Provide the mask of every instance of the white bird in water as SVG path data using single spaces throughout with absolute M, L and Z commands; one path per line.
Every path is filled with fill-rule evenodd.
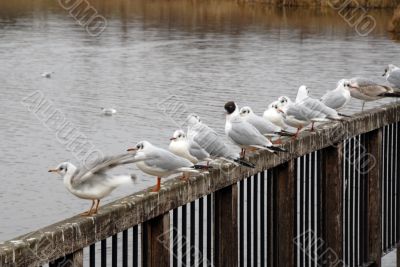
M 199 116 L 192 114 L 187 117 L 188 128 L 187 135 L 203 148 L 212 158 L 219 158 L 232 163 L 241 165 L 249 168 L 253 168 L 256 166 L 254 164 L 240 158 L 238 153 L 225 144 L 224 140 L 212 129 L 207 125 L 200 120 Z
M 169 150 L 173 153 L 190 161 L 195 164 L 201 161 L 211 161 L 210 154 L 198 144 L 193 140 L 189 139 L 186 134 L 183 130 L 176 130 L 173 135 L 170 139 Z
M 68 162 L 64 162 L 60 164 L 54 169 L 50 169 L 49 172 L 54 172 L 59 174 L 63 177 L 64 185 L 71 193 L 80 198 L 85 199 L 92 200 L 92 207 L 86 212 L 82 213 L 82 215 L 89 216 L 97 213 L 99 205 L 101 199 L 110 194 L 116 187 L 136 180 L 136 176 L 132 175 L 111 175 L 106 172 L 111 169 L 124 164 L 134 163 L 134 155 L 130 153 L 126 153 L 120 155 L 101 158 L 94 162 L 79 168 Z
M 381 76 L 384 76 L 388 82 L 398 89 L 400 89 L 400 68 L 392 64 L 389 64 L 385 69 L 385 71 L 383 75 Z
M 396 91 L 391 87 L 386 85 L 382 85 L 375 82 L 369 79 L 356 77 L 349 80 L 350 93 L 352 97 L 359 99 L 363 101 L 362 110 L 363 111 L 366 101 L 372 101 L 387 97 L 400 97 L 400 92 Z
M 133 151 L 136 153 L 135 157 L 136 165 L 140 170 L 147 174 L 157 177 L 157 183 L 152 192 L 158 192 L 161 187 L 161 178 L 169 176 L 173 174 L 180 173 L 198 173 L 202 169 L 208 169 L 208 166 L 203 166 L 195 165 L 187 159 L 180 157 L 167 150 L 158 147 L 153 145 L 147 141 L 141 141 L 133 148 L 128 149 L 128 151 Z
M 251 124 L 262 134 L 266 136 L 293 136 L 294 134 L 283 130 L 278 126 L 267 120 L 255 114 L 250 107 L 246 106 L 241 108 L 239 112 L 242 118 L 247 122 Z
M 238 106 L 232 101 L 226 103 L 224 107 L 227 113 L 226 117 L 225 132 L 228 137 L 236 144 L 242 148 L 242 158 L 244 158 L 246 149 L 250 148 L 251 149 L 259 148 L 260 149 L 267 150 L 274 153 L 278 151 L 281 152 L 287 152 L 285 149 L 275 146 L 251 124 L 242 119 L 239 113 Z
M 51 77 L 54 72 L 44 72 L 40 75 L 44 78 L 51 78 Z
M 101 107 L 102 113 L 107 116 L 112 116 L 112 115 L 117 113 L 117 110 L 113 108 L 107 108 Z
M 279 101 L 275 101 L 268 105 L 268 109 L 264 111 L 263 116 L 264 119 L 269 121 L 271 122 L 282 129 L 285 130 L 288 128 L 288 125 L 284 123 L 282 113 L 278 112 L 277 108 L 278 108 Z
M 349 82 L 344 79 L 341 79 L 337 84 L 337 85 L 336 89 L 329 91 L 320 98 L 321 102 L 327 106 L 333 109 L 338 110 L 342 109 L 344 106 L 348 104 L 351 99 L 350 89 L 349 86 Z

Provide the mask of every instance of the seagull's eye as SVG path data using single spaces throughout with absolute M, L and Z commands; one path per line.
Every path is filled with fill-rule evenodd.
M 139 145 L 136 146 L 138 150 L 139 149 L 141 148 L 141 147 L 140 143 Z

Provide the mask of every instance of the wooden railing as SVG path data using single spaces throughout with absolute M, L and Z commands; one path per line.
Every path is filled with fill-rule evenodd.
M 262 151 L 250 154 L 250 161 L 256 163 L 255 170 L 226 164 L 205 174 L 191 177 L 188 183 L 177 178 L 166 181 L 159 193 L 139 192 L 101 207 L 98 214 L 92 217 L 74 217 L 6 242 L 0 245 L 0 266 L 84 266 L 119 266 L 289 266 L 380 266 L 382 255 L 395 248 L 400 239 L 400 181 L 399 176 L 400 158 L 399 154 L 400 138 L 400 105 L 391 104 L 353 116 L 345 121 L 323 125 L 315 132 L 302 134 L 298 140 L 288 141 L 284 146 L 291 152 L 277 155 Z

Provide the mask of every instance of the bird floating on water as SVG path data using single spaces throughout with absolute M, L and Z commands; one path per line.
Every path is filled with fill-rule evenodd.
M 113 108 L 107 108 L 101 107 L 101 109 L 104 115 L 109 116 L 111 116 L 117 113 L 117 110 Z
M 119 186 L 136 180 L 136 175 L 111 175 L 106 172 L 118 166 L 135 162 L 133 154 L 129 153 L 119 155 L 104 157 L 99 159 L 93 163 L 89 163 L 87 166 L 77 167 L 67 161 L 60 164 L 55 168 L 48 171 L 60 174 L 63 178 L 64 184 L 68 191 L 80 198 L 85 199 L 92 200 L 92 207 L 88 210 L 80 215 L 89 216 L 97 213 L 99 205 L 101 199 L 109 195 L 113 190 Z
M 44 78 L 51 78 L 52 74 L 54 74 L 54 72 L 44 72 L 40 75 Z

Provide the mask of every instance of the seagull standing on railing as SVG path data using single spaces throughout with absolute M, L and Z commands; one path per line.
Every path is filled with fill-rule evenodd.
M 235 102 L 231 101 L 226 103 L 224 107 L 226 111 L 227 115 L 226 114 L 225 133 L 234 143 L 242 148 L 242 158 L 246 157 L 245 156 L 246 149 L 260 149 L 269 151 L 274 153 L 277 152 L 287 152 L 286 150 L 280 147 L 275 146 L 251 124 L 242 119 L 239 113 L 239 109 Z
M 161 187 L 161 178 L 169 176 L 173 174 L 180 173 L 184 173 L 182 178 L 186 179 L 185 173 L 197 173 L 203 169 L 208 169 L 207 166 L 194 165 L 193 163 L 186 159 L 178 156 L 167 150 L 154 146 L 150 142 L 146 141 L 141 141 L 133 148 L 128 149 L 128 151 L 133 151 L 136 153 L 135 157 L 136 165 L 140 170 L 147 174 L 157 177 L 157 183 L 152 192 L 158 192 Z
M 400 89 L 400 68 L 392 64 L 389 64 L 386 68 L 384 74 L 381 76 L 384 76 L 388 82 L 398 89 Z
M 201 161 L 207 161 L 207 162 L 211 161 L 210 154 L 198 144 L 193 140 L 188 138 L 186 134 L 183 130 L 176 130 L 173 135 L 170 139 L 169 150 L 176 155 L 184 158 L 190 161 L 195 164 Z
M 80 215 L 89 216 L 97 213 L 99 205 L 101 199 L 110 194 L 114 189 L 120 185 L 128 183 L 136 180 L 136 175 L 110 175 L 106 173 L 111 169 L 118 166 L 135 162 L 133 154 L 127 153 L 116 156 L 110 156 L 99 159 L 96 161 L 85 166 L 79 168 L 68 162 L 64 162 L 60 164 L 54 169 L 50 169 L 49 172 L 55 172 L 63 176 L 64 184 L 67 189 L 73 194 L 78 197 L 84 199 L 92 200 L 92 207 L 87 211 Z
M 187 135 L 203 148 L 213 158 L 218 158 L 235 164 L 239 164 L 246 167 L 253 168 L 256 166 L 252 163 L 240 158 L 238 153 L 237 153 L 227 145 L 217 133 L 207 125 L 200 120 L 199 116 L 192 114 L 187 117 L 188 128 Z
M 285 130 L 288 128 L 288 125 L 284 123 L 282 113 L 278 112 L 277 107 L 278 109 L 278 101 L 275 101 L 270 104 L 269 104 L 267 109 L 265 110 L 263 114 L 263 118 L 268 121 L 271 122 L 282 129 Z
M 363 111 L 366 101 L 372 101 L 380 99 L 386 97 L 400 97 L 400 92 L 394 90 L 391 86 L 379 84 L 369 79 L 357 77 L 348 80 L 349 83 L 350 93 L 352 97 L 359 99 L 363 101 L 362 110 Z
M 344 79 L 341 79 L 337 84 L 337 85 L 336 89 L 329 91 L 320 98 L 321 102 L 327 106 L 338 111 L 348 104 L 351 99 L 350 89 L 349 86 L 349 82 Z
M 252 125 L 262 134 L 266 136 L 292 136 L 295 134 L 283 130 L 278 126 L 267 120 L 255 114 L 250 107 L 246 106 L 240 109 L 240 115 L 244 120 Z

